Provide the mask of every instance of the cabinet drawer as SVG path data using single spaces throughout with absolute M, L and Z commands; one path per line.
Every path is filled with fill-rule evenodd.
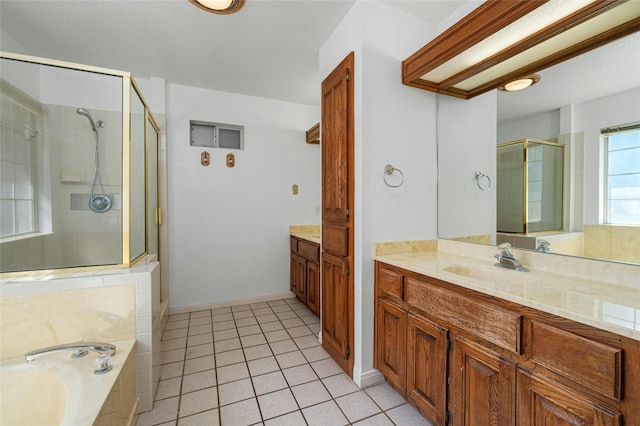
M 379 266 L 378 273 L 378 286 L 379 296 L 385 296 L 402 300 L 404 297 L 404 275 L 398 271 L 386 268 L 383 266 Z
M 298 254 L 308 259 L 315 262 L 319 262 L 319 245 L 317 244 L 301 240 L 299 240 L 297 250 L 298 250 Z
M 521 329 L 522 317 L 518 314 L 490 304 L 472 299 L 424 281 L 406 277 L 406 299 L 409 304 L 427 313 L 433 317 L 437 318 L 463 330 L 470 332 L 479 337 L 498 346 L 519 354 L 521 346 Z
M 292 252 L 297 253 L 298 249 L 298 239 L 297 239 L 294 237 L 290 237 L 290 248 Z
M 621 392 L 622 350 L 605 345 L 543 323 L 532 322 L 532 338 L 531 349 L 534 362 L 566 376 L 604 395 L 615 398 L 620 400 Z

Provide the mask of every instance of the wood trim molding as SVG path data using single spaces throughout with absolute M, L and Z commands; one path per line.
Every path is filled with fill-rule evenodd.
M 311 144 L 319 144 L 320 142 L 320 123 L 317 123 L 308 130 L 306 132 L 306 143 Z
M 408 58 L 402 64 L 402 78 L 403 84 L 442 94 L 468 99 L 498 87 L 516 78 L 531 74 L 601 46 L 605 44 L 640 30 L 640 18 L 634 18 L 618 26 L 565 49 L 556 52 L 507 74 L 468 90 L 459 89 L 453 86 L 467 79 L 550 39 L 593 18 L 624 4 L 628 0 L 598 0 L 568 16 L 480 62 L 439 82 L 426 81 L 420 77 L 433 70 L 490 36 L 543 5 L 550 0 L 526 0 L 517 2 L 494 0 L 488 0 L 480 6 Z

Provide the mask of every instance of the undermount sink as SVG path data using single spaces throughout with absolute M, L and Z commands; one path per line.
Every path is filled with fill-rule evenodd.
M 473 279 L 492 283 L 509 284 L 528 284 L 538 282 L 541 280 L 534 276 L 509 269 L 492 267 L 491 266 L 485 267 L 458 265 L 449 265 L 442 267 L 443 271 L 460 276 Z

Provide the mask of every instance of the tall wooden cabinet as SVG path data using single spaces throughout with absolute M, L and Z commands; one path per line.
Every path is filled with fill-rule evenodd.
M 434 424 L 516 426 L 583 425 L 614 426 L 634 426 L 640 424 L 640 358 L 640 342 L 429 277 L 376 261 L 375 278 L 375 364 L 389 383 Z
M 353 216 L 354 194 L 354 101 L 353 79 L 354 57 L 353 51 L 338 65 L 322 83 L 322 251 L 322 316 L 322 345 L 349 376 L 352 376 L 353 364 L 353 313 L 354 307 L 353 296 L 353 239 L 354 223 Z

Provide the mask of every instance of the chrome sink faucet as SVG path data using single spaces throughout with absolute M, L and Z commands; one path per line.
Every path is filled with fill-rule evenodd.
M 62 351 L 75 351 L 71 356 L 73 358 L 78 358 L 87 355 L 89 349 L 90 350 L 102 354 L 113 355 L 116 349 L 115 345 L 106 343 L 84 342 L 74 342 L 76 343 L 63 344 L 44 348 L 28 352 L 25 355 L 26 361 L 32 361 L 41 356 Z
M 528 269 L 520 264 L 520 262 L 516 259 L 511 250 L 511 245 L 508 243 L 504 243 L 497 246 L 500 253 L 493 256 L 499 261 L 493 266 L 496 266 L 523 272 L 527 272 Z

